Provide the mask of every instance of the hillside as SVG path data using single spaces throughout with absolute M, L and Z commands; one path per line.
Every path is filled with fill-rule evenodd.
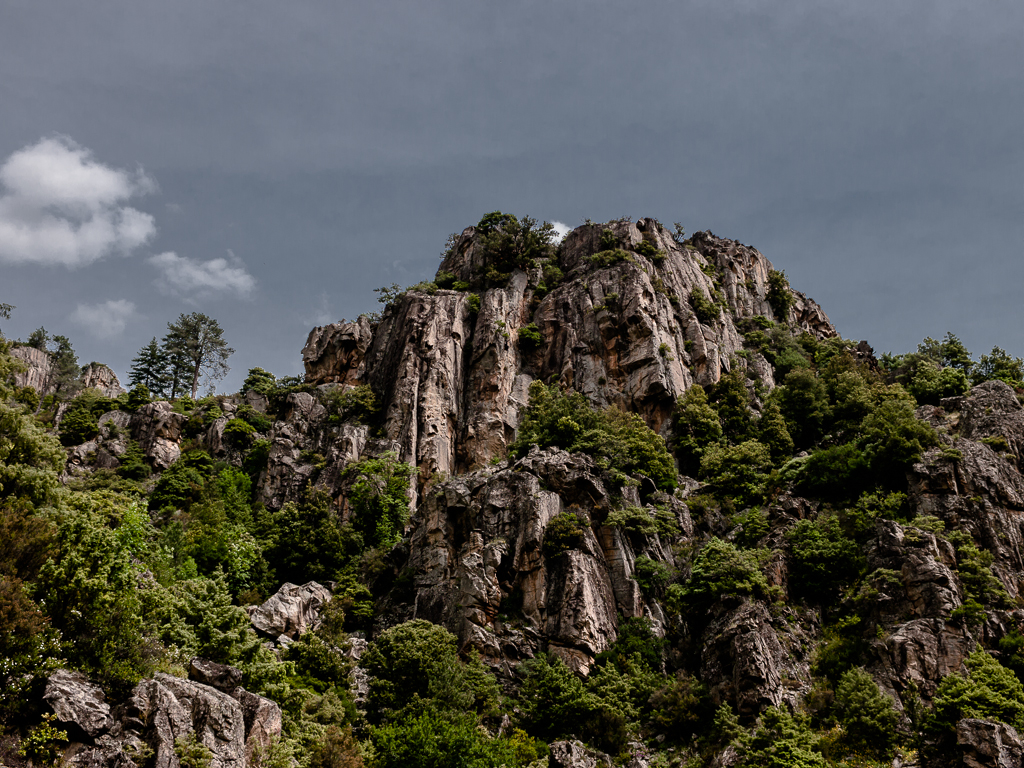
M 89 365 L 81 393 L 67 401 L 46 389 L 53 363 L 44 351 L 4 344 L 0 357 L 0 605 L 1 764 L 108 766 L 564 766 L 1018 766 L 1024 758 L 1024 612 L 1019 595 L 1024 582 L 1024 364 L 996 348 L 976 362 L 951 333 L 906 355 L 875 357 L 868 343 L 843 340 L 824 312 L 755 249 L 702 231 L 688 238 L 650 219 L 581 225 L 556 246 L 548 226 L 495 213 L 450 239 L 434 281 L 384 291 L 382 313 L 313 329 L 302 351 L 306 378 L 287 381 L 253 368 L 239 394 L 156 402 L 138 388 L 126 393 L 108 368 Z

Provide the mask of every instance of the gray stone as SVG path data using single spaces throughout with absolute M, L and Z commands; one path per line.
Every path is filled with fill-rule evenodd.
M 189 679 L 213 687 L 223 692 L 232 693 L 239 687 L 242 681 L 243 673 L 237 668 L 200 658 L 193 658 L 189 665 Z
M 255 629 L 266 636 L 276 638 L 280 635 L 285 635 L 291 639 L 296 639 L 305 631 L 315 629 L 319 624 L 319 609 L 331 599 L 330 589 L 312 581 L 302 586 L 289 583 L 284 584 L 275 594 L 250 615 L 250 621 Z
M 611 768 L 612 760 L 608 755 L 588 749 L 580 741 L 557 741 L 550 745 L 548 768 Z
M 94 739 L 113 725 L 109 706 L 99 685 L 92 683 L 83 673 L 64 670 L 57 670 L 48 678 L 43 697 L 62 723 L 76 726 L 88 736 Z
M 963 752 L 963 765 L 969 768 L 1019 768 L 1024 762 L 1024 742 L 1014 728 L 1010 725 L 977 719 L 965 719 L 958 722 L 956 731 L 958 745 Z

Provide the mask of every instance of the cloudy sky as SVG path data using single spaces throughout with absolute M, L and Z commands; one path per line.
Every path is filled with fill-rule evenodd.
M 82 361 L 107 361 L 122 377 L 136 352 L 181 312 L 201 311 L 219 319 L 235 352 L 224 390 L 236 389 L 249 366 L 261 365 L 282 376 L 301 372 L 300 349 L 310 328 L 377 308 L 372 288 L 395 282 L 405 285 L 433 276 L 446 237 L 496 209 L 577 226 L 585 219 L 651 216 L 753 244 L 823 307 L 845 337 L 869 340 L 878 351 L 909 351 L 925 336 L 956 332 L 977 355 L 996 344 L 1024 357 L 1024 87 L 1024 4 L 1017 0 L 611 2 L 591 0 L 330 3 L 214 0 L 53 2 L 46 0 L 0 0 L 0 301 L 18 306 L 2 333 L 23 339 L 38 326 L 70 336 Z

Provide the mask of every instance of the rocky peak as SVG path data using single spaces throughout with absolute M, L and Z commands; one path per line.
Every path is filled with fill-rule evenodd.
M 682 245 L 654 218 L 584 225 L 569 233 L 556 252 L 512 273 L 502 285 L 487 281 L 494 257 L 477 227 L 464 229 L 440 266 L 437 279 L 469 285 L 469 290 L 411 289 L 395 299 L 376 324 L 367 318 L 312 329 L 302 354 L 308 383 L 370 384 L 384 403 L 386 437 L 401 446 L 401 458 L 419 466 L 424 477 L 437 473 L 451 475 L 482 466 L 505 453 L 515 434 L 532 380 L 555 381 L 583 393 L 597 406 L 615 405 L 640 413 L 654 430 L 665 432 L 676 399 L 694 383 L 710 385 L 735 364 L 745 365 L 770 390 L 774 385 L 771 369 L 757 352 L 740 361 L 743 339 L 737 321 L 759 315 L 773 317 L 767 297 L 771 263 L 755 249 L 704 232 Z M 813 300 L 795 292 L 786 321 L 821 338 L 837 335 L 823 311 Z

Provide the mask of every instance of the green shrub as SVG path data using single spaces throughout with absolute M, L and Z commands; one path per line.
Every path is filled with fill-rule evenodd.
M 489 712 L 497 705 L 498 685 L 494 678 L 477 659 L 465 664 L 459 660 L 457 638 L 442 627 L 418 618 L 383 631 L 369 646 L 359 662 L 369 675 L 368 711 L 373 721 L 401 719 L 401 713 L 410 705 L 429 700 L 439 709 L 457 712 Z
M 372 426 L 378 423 L 382 414 L 382 407 L 378 397 L 369 385 L 359 385 L 351 388 L 337 387 L 320 394 L 319 399 L 327 411 L 329 424 L 334 425 L 353 422 Z
M 641 555 L 635 559 L 634 568 L 634 577 L 644 594 L 649 597 L 660 596 L 673 577 L 673 571 L 667 564 L 652 559 L 645 555 Z
M 675 466 L 662 438 L 647 427 L 639 416 L 616 408 L 599 411 L 592 409 L 583 394 L 566 392 L 555 385 L 549 387 L 536 380 L 530 387 L 530 399 L 515 441 L 509 448 L 509 453 L 514 459 L 524 455 L 533 443 L 543 447 L 556 446 L 571 452 L 581 452 L 593 456 L 601 467 L 624 475 L 641 474 L 650 478 L 660 489 L 673 490 L 676 484 Z
M 439 289 L 451 289 L 458 277 L 452 273 L 444 271 L 438 271 L 434 281 Z
M 708 299 L 700 288 L 694 287 L 691 291 L 688 298 L 691 307 L 699 322 L 703 325 L 713 325 L 720 318 L 720 309 L 718 305 Z
M 666 257 L 664 252 L 660 250 L 651 242 L 646 238 L 634 248 L 636 252 L 650 259 L 654 264 L 661 264 Z
M 593 723 L 600 704 L 596 697 L 587 691 L 582 681 L 557 657 L 551 654 L 541 654 L 521 664 L 518 670 L 523 677 L 518 699 L 522 725 L 530 733 L 548 742 L 564 737 L 582 734 L 588 725 Z
M 683 471 L 695 475 L 699 469 L 701 458 L 708 447 L 719 442 L 724 436 L 717 411 L 708 401 L 705 391 L 701 386 L 694 384 L 677 400 L 674 416 L 675 449 Z
M 828 602 L 835 599 L 839 588 L 855 579 L 863 566 L 863 559 L 855 541 L 846 537 L 841 528 L 838 517 L 832 515 L 823 515 L 814 521 L 800 520 L 787 535 L 792 551 L 790 562 L 790 583 L 795 593 L 817 602 Z
M 677 610 L 688 605 L 697 610 L 704 610 L 723 595 L 764 597 L 768 590 L 767 582 L 760 569 L 757 552 L 738 549 L 734 544 L 714 537 L 703 546 L 693 564 L 690 580 L 684 586 L 674 585 L 670 589 L 670 601 L 675 603 Z
M 871 675 L 860 668 L 853 668 L 844 673 L 840 679 L 835 696 L 835 710 L 836 716 L 843 729 L 843 742 L 857 754 L 868 754 L 880 760 L 891 761 L 897 741 L 897 728 L 899 718 L 892 699 L 881 692 Z
M 82 444 L 98 434 L 98 425 L 96 416 L 85 408 L 73 406 L 63 415 L 60 424 L 60 441 L 66 446 L 70 446 Z
M 739 525 L 741 529 L 736 538 L 742 546 L 751 547 L 757 544 L 770 530 L 768 515 L 761 509 L 754 508 L 735 516 L 735 523 Z
M 466 298 L 467 305 L 471 314 L 474 315 L 478 314 L 481 306 L 481 300 L 479 295 L 475 294 L 469 294 Z
M 635 263 L 635 260 L 630 253 L 621 249 L 615 248 L 600 251 L 588 257 L 587 260 L 591 265 L 597 268 L 608 268 L 623 263 Z
M 260 367 L 254 367 L 249 370 L 240 390 L 242 394 L 252 391 L 265 396 L 269 395 L 277 386 L 277 380 L 273 374 Z
M 792 714 L 781 708 L 769 707 L 762 715 L 746 749 L 745 757 L 739 765 L 743 768 L 826 768 L 827 763 L 820 751 L 820 739 L 810 728 L 806 718 Z
M 526 326 L 520 328 L 518 332 L 519 346 L 525 352 L 529 352 L 534 350 L 540 346 L 542 339 L 540 331 L 535 323 L 531 323 Z
M 954 731 L 958 721 L 964 718 L 978 718 L 1006 723 L 1019 729 L 1024 727 L 1024 687 L 1014 674 L 983 650 L 977 650 L 965 659 L 966 674 L 954 673 L 946 676 L 940 683 L 933 700 L 933 713 L 932 730 L 948 733 Z
M 409 482 L 415 470 L 412 466 L 399 460 L 394 452 L 387 452 L 378 457 L 360 460 L 346 467 L 345 476 L 354 479 L 349 492 L 349 501 L 354 511 L 353 524 L 368 545 L 390 548 L 399 541 L 408 521 L 409 509 Z
M 545 554 L 549 557 L 554 557 L 567 551 L 577 549 L 582 545 L 588 524 L 573 512 L 569 511 L 564 511 L 551 518 L 545 527 L 543 547 Z
M 648 536 L 652 536 L 658 533 L 658 525 L 652 514 L 646 509 L 634 506 L 613 510 L 608 515 L 604 524 L 611 527 L 617 527 L 628 533 Z
M 265 415 L 248 404 L 243 404 L 238 406 L 236 414 L 237 418 L 241 419 L 254 428 L 256 432 L 265 433 L 269 432 L 274 423 Z
M 732 498 L 739 504 L 745 506 L 758 504 L 763 500 L 765 484 L 772 465 L 770 452 L 767 447 L 755 440 L 749 440 L 736 446 L 711 445 L 705 452 L 701 460 L 699 477 L 711 484 L 718 496 Z
M 525 215 L 521 220 L 512 215 L 495 211 L 484 216 L 476 226 L 477 244 L 488 267 L 486 278 L 491 284 L 500 285 L 505 284 L 515 269 L 526 270 L 533 266 L 537 259 L 550 257 L 554 251 L 553 243 L 554 228 L 548 223 L 538 225 L 536 220 Z
M 650 720 L 655 729 L 673 741 L 687 743 L 696 735 L 700 735 L 707 730 L 713 715 L 713 709 L 707 688 L 703 683 L 683 670 L 679 670 L 672 681 L 664 685 L 651 695 L 650 702 L 652 712 Z
M 788 315 L 795 302 L 789 283 L 784 271 L 772 270 L 768 272 L 768 288 L 766 298 L 776 318 L 784 323 L 788 321 Z
M 256 433 L 256 429 L 247 422 L 239 418 L 233 418 L 226 423 L 223 432 L 223 437 L 229 444 L 238 447 L 244 447 L 248 445 Z
M 119 458 L 119 464 L 117 468 L 117 474 L 124 478 L 132 480 L 143 480 L 150 476 L 152 471 L 146 460 L 145 455 L 136 441 L 130 440 L 125 451 Z
M 490 738 L 477 727 L 477 718 L 473 715 L 451 712 L 440 713 L 430 708 L 409 718 L 371 729 L 370 738 L 376 755 L 373 764 L 375 768 L 490 768 L 501 765 L 510 768 L 526 764 L 520 762 L 515 745 L 507 738 Z
M 42 715 L 42 721 L 31 729 L 19 744 L 18 755 L 45 766 L 53 766 L 59 763 L 64 749 L 62 744 L 69 741 L 67 730 L 57 729 L 54 724 L 57 720 L 57 714 L 48 713 Z

